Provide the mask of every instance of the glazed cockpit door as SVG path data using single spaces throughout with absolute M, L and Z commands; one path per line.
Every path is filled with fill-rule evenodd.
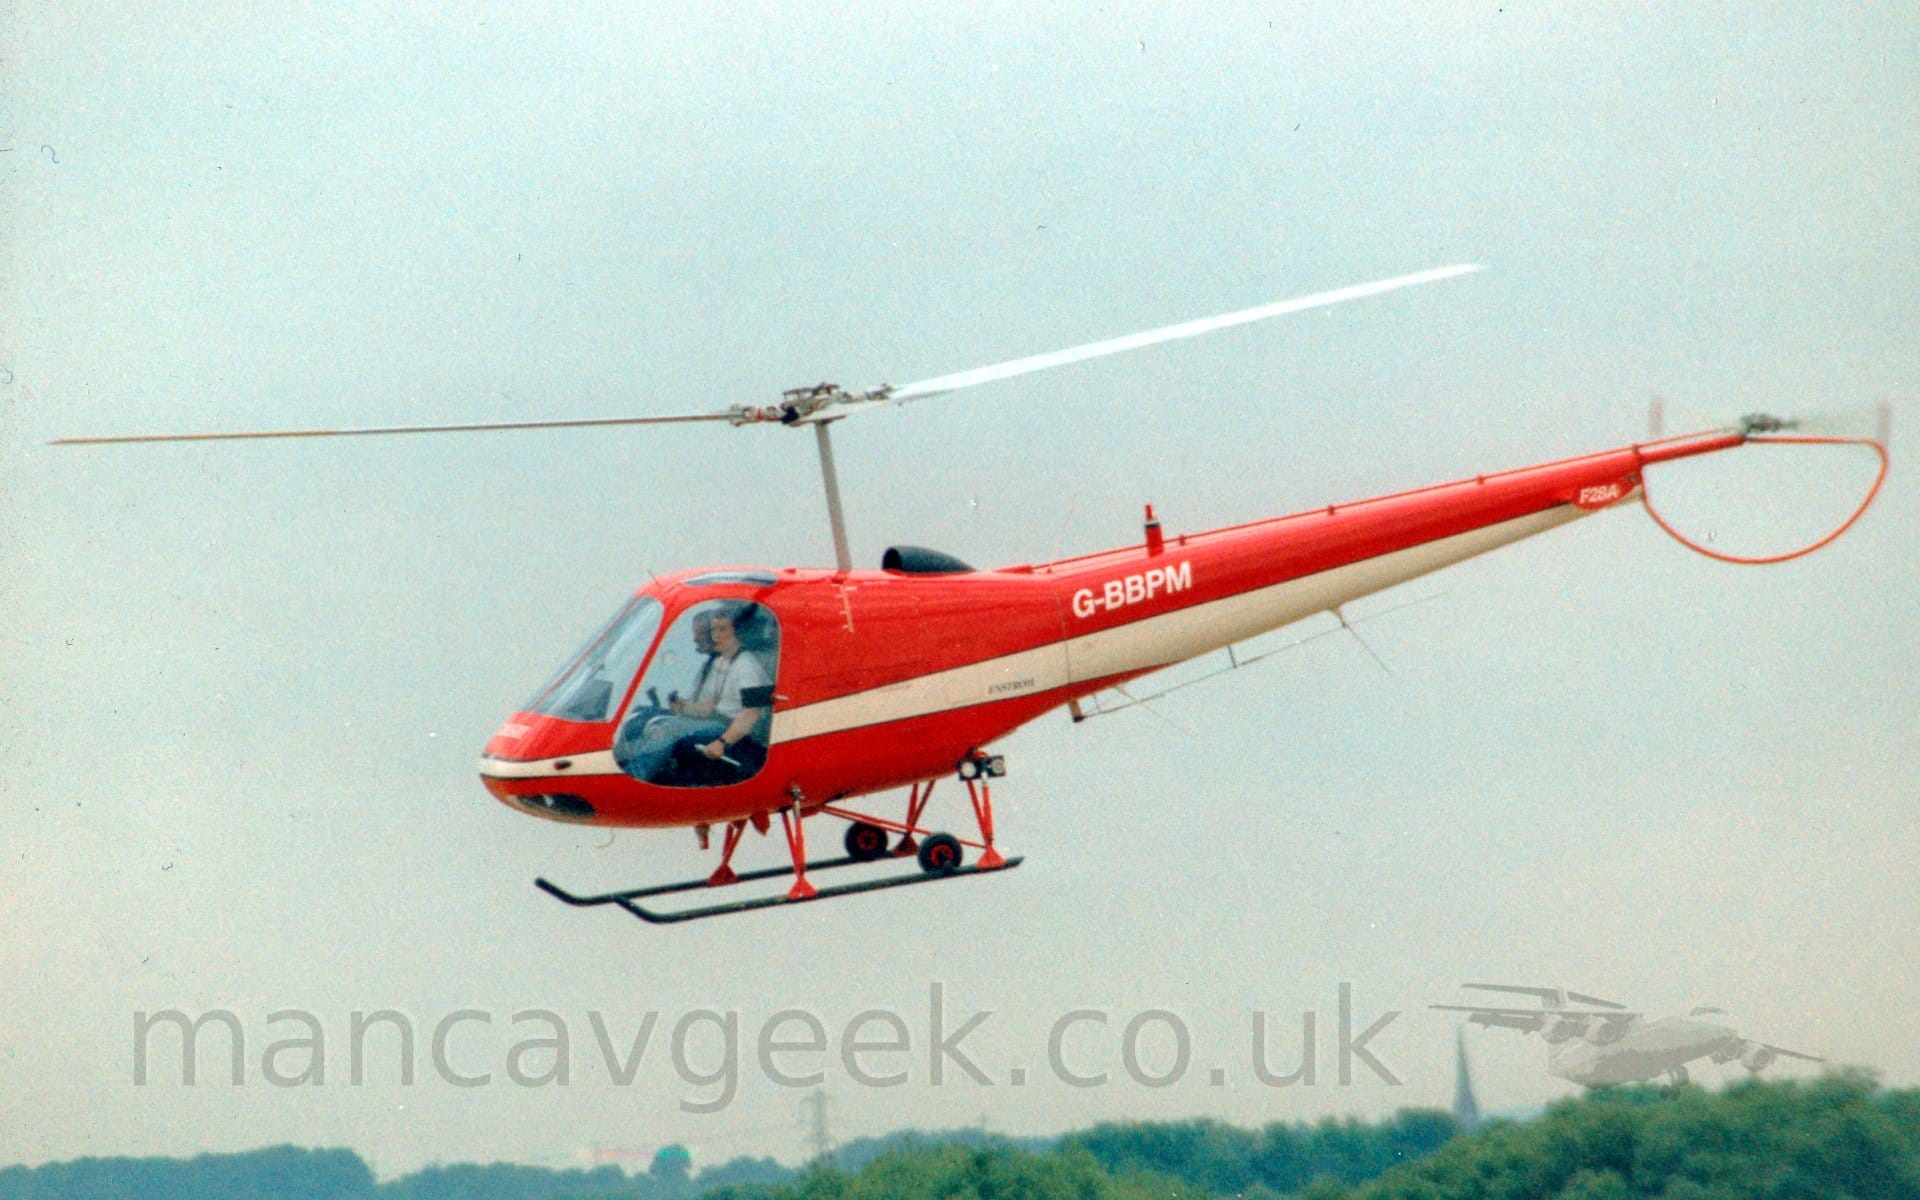
M 661 638 L 621 722 L 614 744 L 615 759 L 623 771 L 641 781 L 669 787 L 710 787 L 731 785 L 752 778 L 765 762 L 779 659 L 780 625 L 769 608 L 749 601 L 714 600 L 692 605 L 679 615 Z

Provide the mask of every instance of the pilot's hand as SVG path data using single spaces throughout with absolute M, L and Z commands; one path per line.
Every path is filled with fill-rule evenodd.
M 726 744 L 720 738 L 702 746 L 702 752 L 710 759 L 719 760 L 725 756 Z

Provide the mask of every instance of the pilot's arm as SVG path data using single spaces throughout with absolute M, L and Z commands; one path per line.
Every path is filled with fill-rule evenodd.
M 708 758 L 717 760 L 726 757 L 735 744 L 749 735 L 765 710 L 758 708 L 743 708 L 718 738 L 702 747 L 703 752 Z

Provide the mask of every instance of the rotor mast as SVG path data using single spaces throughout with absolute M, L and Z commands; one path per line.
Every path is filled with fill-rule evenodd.
M 852 570 L 852 561 L 828 425 L 844 417 L 844 413 L 822 411 L 835 406 L 885 398 L 893 391 L 885 385 L 858 396 L 851 396 L 836 384 L 824 382 L 785 391 L 779 404 L 774 406 L 734 406 L 728 417 L 735 426 L 758 423 L 776 423 L 790 426 L 809 423 L 814 428 L 837 567 L 841 571 Z
M 851 571 L 852 565 L 829 433 L 830 420 L 822 420 L 814 425 L 823 479 L 837 566 L 840 571 Z

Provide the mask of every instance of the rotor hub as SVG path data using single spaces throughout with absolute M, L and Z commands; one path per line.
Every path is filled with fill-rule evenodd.
M 889 389 L 884 387 L 873 392 L 857 395 L 849 393 L 838 385 L 830 382 L 821 383 L 785 390 L 779 404 L 763 406 L 737 405 L 731 411 L 731 422 L 736 425 L 755 423 L 777 423 L 791 425 L 805 421 L 830 407 L 883 397 Z

